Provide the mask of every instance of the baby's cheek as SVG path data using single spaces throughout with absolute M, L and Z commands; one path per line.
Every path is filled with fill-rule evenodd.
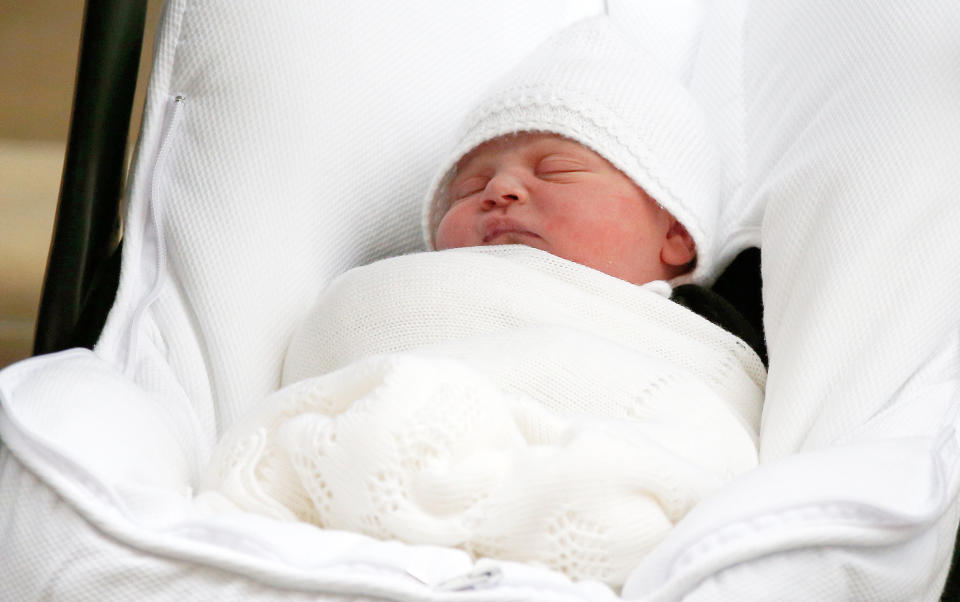
M 468 221 L 454 209 L 448 212 L 442 219 L 439 225 L 435 236 L 436 246 L 437 250 L 456 248 L 470 245 L 468 225 Z

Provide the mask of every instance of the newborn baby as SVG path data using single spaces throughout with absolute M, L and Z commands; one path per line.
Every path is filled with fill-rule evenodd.
M 525 244 L 636 284 L 675 278 L 688 270 L 695 256 L 694 241 L 681 223 L 652 199 L 640 187 L 601 156 L 573 140 L 542 132 L 520 132 L 499 137 L 482 144 L 458 162 L 455 177 L 449 187 L 449 205 L 438 225 L 435 235 L 436 249 L 501 244 Z
M 424 233 L 431 252 L 392 258 L 349 271 L 330 283 L 292 341 L 284 364 L 283 387 L 223 437 L 204 477 L 201 498 L 208 508 L 233 508 L 409 542 L 460 547 L 474 555 L 538 563 L 571 575 L 619 586 L 643 557 L 696 502 L 757 463 L 756 444 L 765 375 L 759 355 L 741 338 L 670 299 L 673 283 L 706 281 L 712 274 L 713 225 L 716 219 L 715 155 L 693 99 L 603 19 L 594 19 L 560 33 L 497 85 L 469 116 L 456 144 L 432 185 L 425 204 Z M 717 298 L 711 316 L 733 312 Z

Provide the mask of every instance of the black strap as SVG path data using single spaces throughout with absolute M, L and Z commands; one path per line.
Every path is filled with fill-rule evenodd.
M 766 349 L 763 337 L 744 315 L 739 312 L 732 304 L 717 293 L 711 290 L 697 285 L 689 284 L 674 287 L 671 299 L 738 337 L 751 347 L 758 355 L 767 367 L 767 358 Z

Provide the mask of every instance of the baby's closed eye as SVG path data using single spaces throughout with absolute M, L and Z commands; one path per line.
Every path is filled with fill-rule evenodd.
M 535 169 L 535 174 L 539 177 L 545 179 L 560 179 L 580 173 L 589 171 L 588 167 L 586 163 L 575 158 L 559 155 L 549 155 L 538 162 Z
M 459 200 L 480 192 L 485 189 L 489 181 L 490 177 L 479 175 L 475 175 L 455 180 L 450 187 L 450 196 L 452 200 Z

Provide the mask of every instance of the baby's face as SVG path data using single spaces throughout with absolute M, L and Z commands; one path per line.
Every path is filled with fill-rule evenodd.
M 449 190 L 451 206 L 439 224 L 436 236 L 436 248 L 441 249 L 470 246 L 506 244 L 525 244 L 637 284 L 680 275 L 681 267 L 694 257 L 693 243 L 683 227 L 631 180 L 602 157 L 578 143 L 553 134 L 524 133 L 495 139 L 480 146 L 460 160 Z

